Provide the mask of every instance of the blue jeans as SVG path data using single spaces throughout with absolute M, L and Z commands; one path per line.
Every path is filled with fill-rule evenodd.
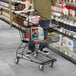
M 35 48 L 35 43 L 31 42 L 30 42 L 28 47 L 30 48 L 27 48 L 33 52 L 35 51 L 36 47 Z M 43 48 L 47 47 L 46 46 L 46 43 L 40 43 L 39 46 L 39 50 L 41 50 L 42 52 Z
M 50 20 L 41 20 L 39 23 L 42 28 L 43 28 L 44 32 L 44 39 L 47 39 L 48 31 L 49 26 L 50 24 Z M 31 42 L 29 42 L 29 44 L 28 49 L 32 51 L 33 52 L 34 51 L 36 47 L 35 48 L 35 43 Z M 39 50 L 41 50 L 42 52 L 43 48 L 47 47 L 46 46 L 46 43 L 40 43 L 39 46 Z
M 48 31 L 49 26 L 50 24 L 50 20 L 41 20 L 39 23 L 42 28 L 44 29 L 44 39 L 47 39 Z

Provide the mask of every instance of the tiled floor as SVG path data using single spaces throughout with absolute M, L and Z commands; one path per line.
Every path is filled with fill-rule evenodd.
M 20 43 L 20 39 L 18 30 L 17 30 L 14 28 L 9 27 L 9 25 L 4 22 L 0 20 L 0 76 L 76 76 L 76 65 L 74 65 L 74 64 L 70 62 L 58 55 L 54 53 L 50 50 L 51 54 L 51 56 L 54 56 L 57 60 L 57 62 L 55 63 L 53 68 L 48 67 L 50 66 L 45 66 L 45 68 L 43 72 L 39 70 L 39 66 L 38 64 L 32 63 L 26 60 L 20 60 L 19 66 L 18 64 L 17 66 L 14 62 L 15 55 L 15 51 L 19 45 Z

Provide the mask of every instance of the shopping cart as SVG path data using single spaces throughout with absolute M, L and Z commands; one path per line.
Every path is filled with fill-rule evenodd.
M 36 43 L 34 40 L 35 44 L 36 47 L 35 50 L 30 56 L 28 56 L 26 54 L 28 50 L 26 50 L 26 47 L 28 47 L 29 42 L 32 41 L 32 37 L 31 39 L 32 35 L 31 37 L 32 32 L 31 31 L 33 27 L 39 27 L 39 21 L 41 20 L 40 16 L 34 15 L 36 16 L 29 16 L 23 17 L 19 15 L 21 14 L 16 14 L 17 16 L 17 20 L 19 27 L 20 30 L 19 31 L 20 37 L 22 42 L 16 51 L 16 54 L 15 63 L 18 64 L 20 59 L 25 59 L 32 62 L 39 64 L 39 68 L 42 72 L 44 70 L 44 66 L 46 65 L 50 65 L 48 66 L 53 67 L 54 62 L 57 61 L 55 58 L 51 57 L 51 54 L 47 54 L 49 55 L 43 53 L 39 51 L 38 52 L 38 48 L 40 41 L 39 44 L 36 40 Z M 21 18 L 21 23 L 20 21 Z M 22 20 L 23 18 L 23 22 Z

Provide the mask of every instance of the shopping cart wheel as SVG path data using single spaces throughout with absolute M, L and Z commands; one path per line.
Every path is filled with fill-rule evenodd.
M 38 57 L 38 53 L 35 53 L 34 56 L 36 59 Z
M 49 66 L 52 68 L 53 68 L 54 62 L 58 61 L 56 59 L 52 59 L 54 60 L 51 60 L 51 62 Z
M 53 66 L 54 62 L 52 61 L 49 65 L 49 67 L 53 68 Z
M 44 65 L 40 65 L 39 68 L 42 72 L 44 69 Z
M 19 64 L 19 61 L 20 57 L 18 57 L 14 60 L 16 64 Z

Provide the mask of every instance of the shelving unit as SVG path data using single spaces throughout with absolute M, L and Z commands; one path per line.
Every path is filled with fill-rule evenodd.
M 61 4 L 60 5 L 65 2 L 66 6 L 63 6 L 65 7 L 54 5 L 56 6 L 52 5 L 51 7 L 52 13 L 51 19 L 52 17 L 52 23 L 53 25 L 57 25 L 58 27 L 59 28 L 54 28 L 54 31 L 58 32 L 56 33 L 59 34 L 59 42 L 55 43 L 54 44 L 55 47 L 59 47 L 56 49 L 60 50 L 58 51 L 69 57 L 70 58 L 72 58 L 75 62 L 76 60 L 76 40 L 75 42 L 76 38 L 76 4 L 75 0 L 59 0 L 57 1 Z
M 1 18 L 9 22 L 11 25 L 14 24 L 14 26 L 18 27 L 18 26 L 16 19 L 16 15 L 12 12 L 16 11 L 21 10 L 25 8 L 25 2 L 24 2 L 20 0 L 3 0 L 1 1 L 0 2 L 0 18 Z
M 0 2 L 1 14 L 0 18 L 1 16 L 1 18 L 7 20 L 10 24 L 10 15 L 11 17 L 10 12 L 11 11 L 15 10 L 14 9 L 14 8 L 13 4 L 10 11 L 9 5 L 9 1 L 7 0 L 3 0 L 1 1 Z

